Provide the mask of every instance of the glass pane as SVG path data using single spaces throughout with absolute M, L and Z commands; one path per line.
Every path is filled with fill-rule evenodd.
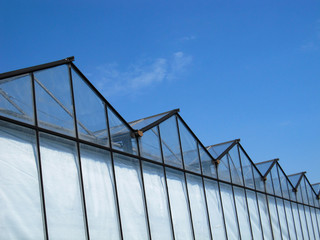
M 299 180 L 301 176 L 301 173 L 299 173 L 297 174 L 288 176 L 289 179 L 294 187 L 296 187 Z
M 311 215 L 310 208 L 307 206 L 305 206 L 305 212 L 307 224 L 308 225 L 309 235 L 311 239 L 315 239 L 316 238 L 315 235 L 313 227 Z
M 296 193 L 293 188 L 291 184 L 290 185 L 288 181 L 289 192 L 290 198 L 292 201 L 296 201 Z
M 305 180 L 306 184 L 306 188 L 309 202 L 310 205 L 315 206 L 315 202 L 314 202 L 316 194 L 315 196 L 315 194 L 313 190 L 311 185 L 308 182 L 306 178 Z
M 211 157 L 204 149 L 199 143 L 198 147 L 199 145 L 200 160 L 201 158 L 202 171 L 204 175 L 209 176 L 215 178 L 217 178 L 216 166 Z
M 299 187 L 301 190 L 302 195 L 303 199 L 303 203 L 308 204 L 309 204 L 309 203 L 307 195 L 307 191 L 306 186 L 305 177 L 303 177 L 300 183 Z
M 140 119 L 129 123 L 132 128 L 135 129 L 139 130 L 151 124 L 168 114 L 170 113 L 168 112 L 164 112 L 166 113 L 159 114 L 145 118 Z
M 266 190 L 267 193 L 274 194 L 272 179 L 272 173 L 270 172 L 267 177 L 265 182 Z
M 0 239 L 44 239 L 43 227 L 40 196 L 39 188 L 38 169 L 35 132 L 26 128 L 0 121 L 0 147 L 1 151 L 0 170 L 0 223 L 1 227 L 0 235 Z
M 262 175 L 266 175 L 265 174 L 269 169 L 273 163 L 274 161 L 272 160 L 270 161 L 260 163 L 256 163 L 256 166 L 261 173 Z
M 302 192 L 301 185 L 300 186 L 299 184 L 298 189 L 296 193 L 297 201 L 301 203 L 303 202 L 302 196 Z
M 180 146 L 176 120 L 176 116 L 172 116 L 172 117 L 168 119 L 160 124 L 161 141 L 163 153 L 164 161 L 167 164 L 175 166 L 182 168 L 182 162 Z
M 265 190 L 265 183 L 262 178 L 260 174 L 259 174 L 257 170 L 253 165 L 252 167 L 253 173 L 255 184 L 256 189 L 264 192 Z
M 282 193 L 280 185 L 279 177 L 277 168 L 277 164 L 275 164 L 273 168 L 271 170 L 272 179 L 274 190 L 275 195 L 280 196 L 282 196 Z
M 231 182 L 230 177 L 230 172 L 229 163 L 227 155 L 223 155 L 225 156 L 219 161 L 221 162 L 217 165 L 218 173 L 218 178 L 225 181 L 230 182 Z
M 189 131 L 183 123 L 179 120 L 178 119 L 179 124 L 179 128 L 181 143 L 182 147 L 183 157 L 185 168 L 187 170 L 200 173 L 199 153 L 198 152 L 197 146 L 197 142 Z
M 259 208 L 260 212 L 261 219 L 263 230 L 264 238 L 267 239 L 273 239 L 270 223 L 269 213 L 268 211 L 268 207 L 266 199 L 266 195 L 259 193 L 257 193 L 258 199 Z
M 206 205 L 203 186 L 202 179 L 201 177 L 189 174 L 187 174 L 187 183 L 190 202 L 194 231 L 195 235 L 195 239 L 211 239 L 209 227 L 207 210 Z
M 111 136 L 112 148 L 132 154 L 138 155 L 137 154 L 137 146 L 136 139 L 134 135 L 130 130 L 116 115 L 109 107 L 108 109 L 108 116 L 110 132 Z
M 34 74 L 35 84 L 38 126 L 45 128 L 61 133 L 73 136 L 75 135 L 74 128 L 74 118 L 70 84 L 69 73 L 67 65 L 64 65 L 56 67 L 47 69 L 35 72 Z
M 240 163 L 239 155 L 238 150 L 238 146 L 236 145 L 229 151 L 228 155 L 230 167 L 232 182 L 236 184 L 243 185 L 242 171 Z
M 224 143 L 210 146 L 207 148 L 210 153 L 211 153 L 213 157 L 217 158 L 230 146 L 235 142 L 226 142 L 228 143 Z
M 155 127 L 143 133 L 143 136 L 139 138 L 140 153 L 142 157 L 143 157 L 160 162 L 162 162 L 160 145 L 158 127 Z
M 279 218 L 281 229 L 282 237 L 284 240 L 289 239 L 290 239 L 287 222 L 286 215 L 285 211 L 284 204 L 283 200 L 279 198 L 276 198 L 277 207 L 278 211 Z M 294 228 L 290 229 L 293 231 L 294 231 Z
M 316 209 L 317 222 L 318 224 L 319 230 L 320 228 L 320 210 L 318 209 Z
M 111 162 L 111 157 L 108 151 L 81 144 L 80 150 L 83 176 L 83 180 L 86 204 L 88 223 L 89 227 L 90 239 L 104 239 L 107 235 L 109 239 L 120 239 L 116 200 L 112 167 Z
M 164 171 L 162 166 L 154 165 L 156 164 L 148 163 L 143 161 L 143 173 L 148 210 L 149 221 L 150 225 L 152 239 L 160 239 L 158 240 L 167 239 L 173 239 L 172 235 L 171 222 L 167 196 L 165 179 L 164 178 Z
M 29 74 L 24 74 L 26 75 L 22 75 L 5 79 L 0 80 L 0 115 L 13 119 L 24 122 L 32 124 L 34 123 L 33 96 L 32 91 L 31 78 Z
M 51 239 L 86 239 L 83 210 L 79 180 L 79 169 L 76 145 L 74 142 L 64 139 L 41 133 L 40 136 L 40 149 L 43 172 L 43 177 L 46 209 L 49 237 Z
M 245 184 L 248 187 L 254 189 L 254 180 L 252 170 L 252 163 L 241 149 L 239 147 L 241 161 L 243 173 Z
M 296 233 L 296 228 L 294 223 L 293 214 L 291 207 L 291 205 L 289 201 L 285 200 L 284 202 L 285 210 L 286 215 L 288 224 L 290 239 L 292 240 L 296 240 L 298 237 Z
M 300 222 L 300 217 L 298 207 L 299 206 L 295 203 L 291 202 L 292 206 L 292 208 L 294 219 L 295 226 L 297 233 L 297 239 L 303 239 L 302 229 L 301 220 Z
M 226 235 L 222 209 L 219 192 L 218 183 L 215 181 L 207 179 L 204 179 L 206 195 L 210 220 L 212 236 L 214 240 L 226 239 Z
M 252 239 L 252 237 L 250 229 L 250 223 L 248 213 L 247 204 L 246 200 L 245 193 L 244 189 L 237 187 L 233 187 L 235 197 L 235 201 L 237 212 L 238 219 L 240 230 L 241 238 L 244 239 Z
M 319 240 L 320 238 L 320 233 L 319 228 L 317 223 L 316 214 L 316 209 L 314 208 L 310 208 L 312 220 L 313 226 L 315 233 L 315 239 Z
M 320 183 L 316 184 L 313 184 L 312 186 L 318 196 L 320 193 Z
M 276 202 L 274 197 L 268 196 L 268 201 L 270 214 L 271 220 L 272 229 L 274 238 L 277 239 L 281 239 L 280 225 L 278 216 Z
M 253 234 L 253 238 L 256 240 L 259 239 L 263 239 L 261 227 L 260 217 L 257 203 L 256 194 L 254 191 L 246 190 L 247 196 L 248 205 L 250 217 L 251 225 Z
M 109 146 L 108 132 L 107 128 L 106 115 L 106 111 L 104 103 L 102 101 L 94 92 L 82 78 L 72 69 L 72 74 L 74 94 L 76 111 L 77 122 L 79 138 L 98 144 L 103 145 Z
M 138 160 L 134 158 L 132 158 L 118 154 L 114 154 L 115 171 L 118 193 L 120 212 L 121 221 L 122 225 L 123 237 L 125 239 L 148 239 L 148 232 L 143 193 L 143 188 L 141 178 L 140 167 Z
M 278 170 L 280 183 L 283 195 L 284 198 L 289 199 L 290 197 L 289 189 L 288 184 L 287 178 L 286 177 L 282 170 L 281 170 L 279 166 L 278 165 Z
M 175 239 L 180 240 L 193 239 L 193 236 L 190 216 L 189 211 L 188 201 L 186 189 L 184 176 L 183 172 L 178 171 L 170 168 L 166 168 L 166 174 L 168 186 L 169 196 L 171 209 L 172 213 L 172 217 L 174 229 Z
M 307 225 L 306 218 L 303 205 L 299 204 L 298 203 L 298 207 L 300 218 L 302 229 L 303 235 L 305 239 L 310 239 L 310 238 Z
M 235 210 L 234 199 L 233 197 L 232 186 L 228 184 L 221 183 L 220 186 L 221 195 L 224 212 L 224 214 L 226 225 L 228 239 L 240 239 L 238 226 L 237 223 L 237 218 Z

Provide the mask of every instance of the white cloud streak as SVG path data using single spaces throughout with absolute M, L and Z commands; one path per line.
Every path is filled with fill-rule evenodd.
M 159 58 L 148 61 L 146 60 L 141 63 L 136 63 L 131 65 L 123 71 L 119 70 L 119 65 L 115 63 L 102 65 L 98 67 L 95 73 L 91 75 L 92 80 L 100 91 L 107 97 L 117 95 L 121 96 L 128 95 L 135 95 L 143 90 L 152 88 L 166 81 L 178 80 L 185 73 L 192 62 L 192 57 L 182 52 L 177 52 L 167 58 Z
M 315 33 L 311 40 L 302 45 L 301 45 L 300 49 L 303 51 L 318 51 L 320 48 L 320 19 L 318 19 L 315 23 Z

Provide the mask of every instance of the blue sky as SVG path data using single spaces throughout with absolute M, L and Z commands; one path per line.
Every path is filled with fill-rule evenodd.
M 287 174 L 305 170 L 311 182 L 320 182 L 319 172 L 320 166 L 319 148 L 320 137 L 320 1 L 133 1 L 18 1 L 12 0 L 0 2 L 0 72 L 4 72 L 61 59 L 69 56 L 75 56 L 75 63 L 125 119 L 129 121 L 176 108 L 181 108 L 181 115 L 205 145 L 213 144 L 241 137 L 241 143 L 255 162 L 276 158 L 280 158 L 280 163 Z

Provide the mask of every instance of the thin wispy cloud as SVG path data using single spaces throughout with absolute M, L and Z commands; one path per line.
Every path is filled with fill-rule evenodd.
M 143 60 L 138 63 L 134 63 L 124 69 L 116 63 L 110 63 L 99 66 L 91 77 L 97 88 L 107 96 L 112 96 L 117 95 L 121 96 L 126 95 L 134 95 L 147 89 L 153 88 L 166 81 L 178 80 L 185 73 L 192 62 L 192 56 L 186 54 L 182 52 L 177 52 L 166 58 L 159 58 L 148 60 Z
M 320 48 L 320 19 L 318 19 L 315 23 L 315 33 L 311 40 L 310 40 L 305 43 L 301 45 L 300 49 L 303 51 L 318 51 Z
M 196 36 L 192 35 L 190 36 L 185 36 L 180 38 L 179 40 L 183 42 L 187 41 L 191 41 L 196 39 Z

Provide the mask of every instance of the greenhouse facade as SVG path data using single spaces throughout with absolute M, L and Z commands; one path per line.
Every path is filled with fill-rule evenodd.
M 205 147 L 182 118 L 177 109 L 127 123 L 80 71 L 73 63 L 72 57 L 54 62 L 0 74 L 0 239 L 139 239 L 182 239 L 232 239 L 320 239 L 320 184 L 310 184 L 304 172 L 287 175 L 280 166 L 279 158 L 254 164 L 238 139 Z

